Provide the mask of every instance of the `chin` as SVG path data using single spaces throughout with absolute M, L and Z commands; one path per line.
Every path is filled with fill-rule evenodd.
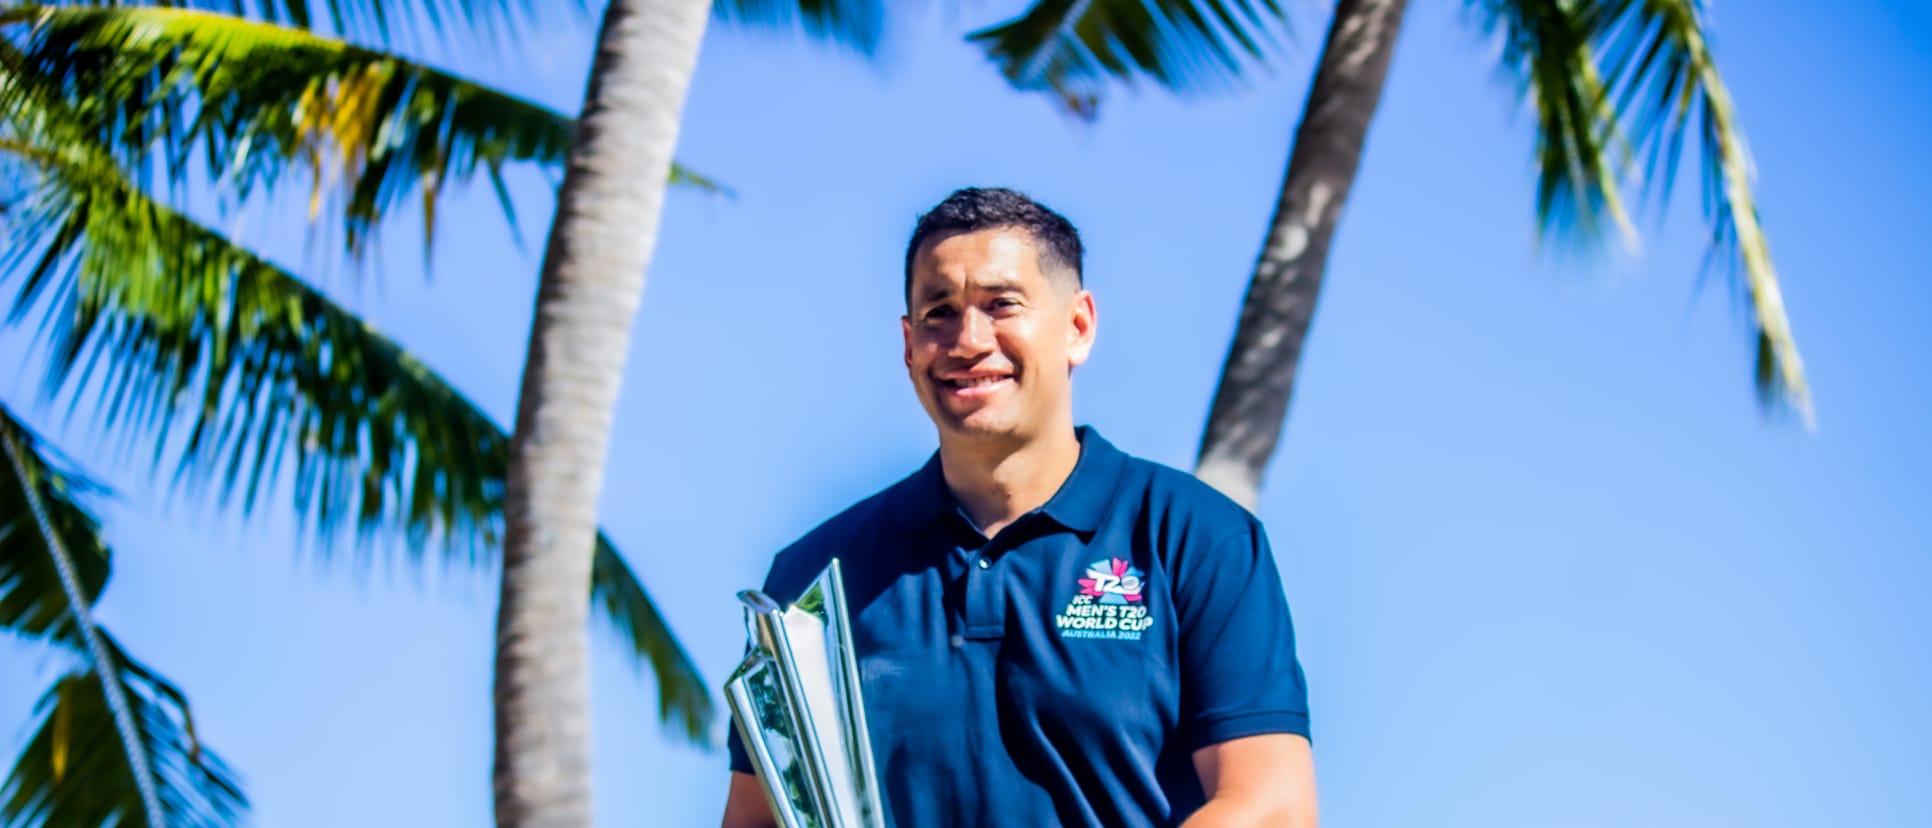
M 1017 430 L 1011 422 L 1004 417 L 983 416 L 991 412 L 976 412 L 963 417 L 953 416 L 946 419 L 945 430 L 957 436 L 972 439 L 997 439 L 1013 437 Z

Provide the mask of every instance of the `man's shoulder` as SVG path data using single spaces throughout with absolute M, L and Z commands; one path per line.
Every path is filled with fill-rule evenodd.
M 1212 588 L 1217 581 L 1255 571 L 1258 562 L 1271 567 L 1273 550 L 1263 523 L 1252 511 L 1191 473 L 1151 460 L 1131 458 L 1125 463 L 1121 489 L 1116 493 L 1134 504 L 1140 513 L 1132 515 L 1136 538 L 1143 538 L 1162 567 L 1173 577 L 1171 588 L 1178 594 Z
M 792 601 L 827 565 L 834 556 L 848 557 L 876 545 L 880 536 L 894 527 L 898 492 L 913 479 L 908 476 L 860 500 L 814 527 L 785 547 L 774 556 L 764 589 L 767 594 L 782 603 Z
M 1139 498 L 1143 507 L 1157 518 L 1180 522 L 1219 535 L 1261 531 L 1261 522 L 1251 511 L 1193 474 L 1159 462 L 1124 453 L 1121 495 Z

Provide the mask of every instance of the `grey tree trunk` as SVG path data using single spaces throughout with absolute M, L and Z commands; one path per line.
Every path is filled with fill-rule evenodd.
M 1403 0 L 1339 0 L 1298 130 L 1271 226 L 1255 268 L 1213 402 L 1197 460 L 1196 475 L 1252 510 L 1265 469 L 1279 441 L 1303 346 L 1310 329 L 1332 238 L 1357 171 L 1367 132 L 1380 99 L 1407 2 Z
M 630 336 L 657 234 L 680 118 L 710 11 L 710 0 L 611 0 L 603 18 L 587 89 L 545 253 L 512 444 L 505 503 L 506 530 L 498 621 L 495 684 L 495 815 L 498 826 L 569 828 L 592 825 L 587 622 L 596 517 L 610 430 Z

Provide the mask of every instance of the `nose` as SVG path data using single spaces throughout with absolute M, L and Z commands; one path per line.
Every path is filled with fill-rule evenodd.
M 956 358 L 970 358 L 983 355 L 993 350 L 994 344 L 993 321 L 988 315 L 976 308 L 969 308 L 963 311 L 959 318 L 956 334 L 949 349 L 949 355 Z

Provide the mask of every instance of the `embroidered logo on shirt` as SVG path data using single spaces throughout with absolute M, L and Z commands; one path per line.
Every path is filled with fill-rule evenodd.
M 1064 638 L 1139 640 L 1152 622 L 1142 596 L 1146 574 L 1126 560 L 1111 558 L 1091 563 L 1083 578 L 1078 581 L 1082 588 L 1055 618 L 1055 624 Z

